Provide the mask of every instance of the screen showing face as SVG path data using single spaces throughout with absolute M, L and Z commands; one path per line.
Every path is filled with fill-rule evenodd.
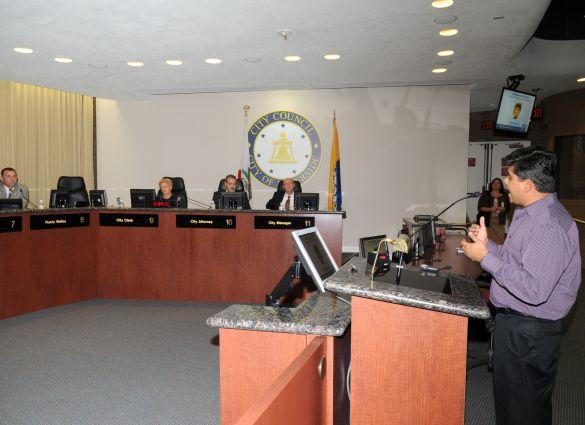
M 495 128 L 502 131 L 508 131 L 520 133 L 527 133 L 530 122 L 531 116 L 535 101 L 535 96 L 506 89 L 503 89 L 501 101 Z
M 313 263 L 322 281 L 323 280 L 334 274 L 336 270 L 329 258 L 326 251 L 316 233 L 312 232 L 298 236 L 305 249 L 310 259 Z

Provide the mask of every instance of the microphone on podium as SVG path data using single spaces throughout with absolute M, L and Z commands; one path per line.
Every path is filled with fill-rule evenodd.
M 467 195 L 455 201 L 436 215 L 432 215 L 431 218 L 430 223 L 432 231 L 432 235 L 433 243 L 436 243 L 436 239 L 435 223 L 439 220 L 437 219 L 452 207 L 459 202 L 471 198 L 476 198 L 481 196 L 481 192 L 468 192 Z
M 23 199 L 24 199 L 29 203 L 35 208 L 38 209 L 38 206 L 31 201 L 30 199 L 25 196 L 22 188 L 20 188 L 20 192 Z
M 408 254 L 409 250 L 410 239 L 408 235 L 404 234 L 400 234 L 397 239 L 393 240 L 393 244 L 397 252 L 398 259 L 396 279 L 395 280 L 396 285 L 400 284 L 401 277 L 401 273 L 403 266 L 404 258 L 404 254 Z

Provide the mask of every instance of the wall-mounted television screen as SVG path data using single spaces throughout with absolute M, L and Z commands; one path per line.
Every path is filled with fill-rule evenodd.
M 494 135 L 513 137 L 526 137 L 528 132 L 533 108 L 537 96 L 517 91 L 503 88 L 500 100 L 499 108 L 494 131 Z

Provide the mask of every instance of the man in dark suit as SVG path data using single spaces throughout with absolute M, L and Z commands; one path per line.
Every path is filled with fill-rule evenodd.
M 288 178 L 283 181 L 283 190 L 277 190 L 274 194 L 271 200 L 270 199 L 266 205 L 266 208 L 270 210 L 295 210 L 294 201 L 295 183 L 292 178 Z
M 18 178 L 15 168 L 7 167 L 0 172 L 1 177 L 0 192 L 0 199 L 23 199 L 23 208 L 27 208 L 29 194 L 28 187 L 18 182 Z
M 226 192 L 238 192 L 244 190 L 237 190 L 237 179 L 234 175 L 230 174 L 225 177 L 224 182 L 224 190 L 219 190 L 214 192 L 213 197 L 213 201 L 216 209 L 220 207 L 221 197 L 221 193 Z M 251 210 L 248 198 L 246 194 L 244 194 L 244 199 L 242 209 Z

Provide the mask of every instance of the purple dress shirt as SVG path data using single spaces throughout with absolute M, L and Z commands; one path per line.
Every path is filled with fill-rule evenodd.
M 560 319 L 567 315 L 575 301 L 581 281 L 581 259 L 579 249 L 579 237 L 576 223 L 557 198 L 554 193 L 526 207 L 517 207 L 504 244 L 499 245 L 491 241 L 488 242 L 488 253 L 481 262 L 482 268 L 492 274 L 493 278 L 490 289 L 490 300 L 494 306 L 509 308 L 534 317 L 552 320 Z

